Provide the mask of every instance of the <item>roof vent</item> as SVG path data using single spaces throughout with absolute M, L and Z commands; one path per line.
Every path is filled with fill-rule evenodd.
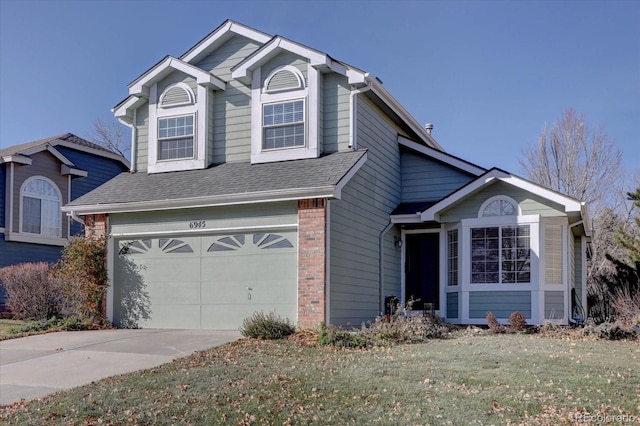
M 425 123 L 425 129 L 428 134 L 431 135 L 432 131 L 434 127 L 435 126 L 431 123 L 427 123 L 426 125 Z

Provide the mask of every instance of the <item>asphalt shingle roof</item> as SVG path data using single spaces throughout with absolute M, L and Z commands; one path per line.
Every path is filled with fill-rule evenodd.
M 19 154 L 32 148 L 47 144 L 56 145 L 56 141 L 66 141 L 78 145 L 91 148 L 109 153 L 113 153 L 113 152 L 97 144 L 90 142 L 71 133 L 67 133 L 65 134 L 59 135 L 43 139 L 17 145 L 10 146 L 6 148 L 0 149 L 0 157 L 5 156 Z
M 71 202 L 67 207 L 140 202 L 147 202 L 169 200 L 186 200 L 192 198 L 224 196 L 284 190 L 299 190 L 337 185 L 340 181 L 365 154 L 366 150 L 333 153 L 314 159 L 308 159 L 261 164 L 239 163 L 224 163 L 207 169 L 151 174 L 141 172 L 135 173 L 122 173 L 103 185 Z

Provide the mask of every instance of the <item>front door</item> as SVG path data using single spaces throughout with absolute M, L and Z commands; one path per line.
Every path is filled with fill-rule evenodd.
M 418 310 L 425 309 L 425 303 L 431 304 L 432 310 L 439 310 L 439 233 L 424 233 L 420 234 L 406 234 L 405 302 L 411 299 L 417 300 L 413 305 L 413 309 Z

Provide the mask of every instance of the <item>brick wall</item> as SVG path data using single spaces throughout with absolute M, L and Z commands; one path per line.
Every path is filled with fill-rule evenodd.
M 102 237 L 106 236 L 107 228 L 107 216 L 104 214 L 97 214 L 93 215 L 88 215 L 84 216 L 85 224 L 85 236 L 89 237 L 94 236 Z
M 325 297 L 326 279 L 326 199 L 308 199 L 298 201 L 298 229 L 299 233 L 298 256 L 298 327 L 302 329 L 307 328 L 315 328 L 325 319 L 326 301 Z

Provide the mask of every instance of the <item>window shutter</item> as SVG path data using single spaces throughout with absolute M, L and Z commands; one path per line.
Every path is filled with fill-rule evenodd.
M 166 92 L 163 97 L 162 102 L 162 106 L 170 106 L 184 104 L 188 104 L 192 103 L 190 95 L 184 88 L 178 87 L 173 87 Z
M 281 90 L 296 89 L 301 88 L 301 83 L 296 75 L 292 72 L 285 70 L 283 70 L 276 73 L 268 82 L 267 91 L 276 91 Z

